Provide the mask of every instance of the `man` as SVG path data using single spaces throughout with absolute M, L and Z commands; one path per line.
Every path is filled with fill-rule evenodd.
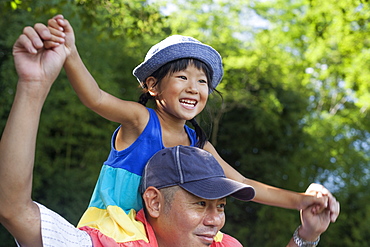
M 225 222 L 224 207 L 226 203 L 225 197 L 230 195 L 242 200 L 251 200 L 255 194 L 252 187 L 227 179 L 217 161 L 207 152 L 199 149 L 181 146 L 163 150 L 155 155 L 149 162 L 143 176 L 142 190 L 145 210 L 139 211 L 136 217 L 134 212 L 122 216 L 129 228 L 124 234 L 135 239 L 120 244 L 112 243 L 108 236 L 96 233 L 93 228 L 76 229 L 60 216 L 43 206 L 32 201 L 31 194 L 36 138 L 41 111 L 45 100 L 52 85 L 59 73 L 66 57 L 66 50 L 63 45 L 55 45 L 51 42 L 43 44 L 43 40 L 59 41 L 57 37 L 52 37 L 48 29 L 42 24 L 37 24 L 32 28 L 27 26 L 15 43 L 13 49 L 15 64 L 19 77 L 16 95 L 0 144 L 0 221 L 15 238 L 20 246 L 115 246 L 157 246 L 161 247 L 186 246 L 242 246 L 233 238 L 219 232 Z M 330 222 L 330 213 L 327 209 L 318 214 L 313 206 L 302 211 L 302 226 L 295 232 L 295 237 L 290 240 L 288 246 L 315 246 L 315 242 L 327 228 Z M 301 245 L 305 240 L 312 241 L 309 245 Z

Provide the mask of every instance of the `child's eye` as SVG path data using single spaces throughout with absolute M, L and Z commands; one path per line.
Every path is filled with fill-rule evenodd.
M 199 80 L 200 83 L 206 83 L 207 85 L 207 81 L 205 80 Z
M 187 80 L 187 77 L 185 76 L 179 76 L 177 77 L 183 80 Z

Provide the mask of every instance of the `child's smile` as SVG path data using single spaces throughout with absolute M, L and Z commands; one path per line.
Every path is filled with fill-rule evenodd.
M 197 69 L 194 65 L 190 64 L 185 70 L 175 72 L 166 76 L 155 88 L 158 109 L 178 118 L 185 120 L 190 120 L 200 113 L 204 108 L 208 99 L 208 90 L 207 78 L 204 71 Z
M 197 103 L 197 101 L 196 100 L 188 99 L 180 99 L 180 103 L 186 108 L 191 109 L 195 108 L 195 107 Z

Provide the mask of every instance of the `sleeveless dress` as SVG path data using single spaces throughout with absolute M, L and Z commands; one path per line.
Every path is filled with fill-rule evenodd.
M 103 165 L 89 205 L 79 222 L 78 227 L 80 228 L 85 226 L 94 228 L 98 230 L 103 234 L 116 240 L 119 242 L 122 232 L 127 232 L 127 228 L 124 224 L 128 221 L 124 215 L 129 215 L 134 218 L 133 212 L 137 212 L 143 207 L 141 195 L 138 190 L 143 170 L 148 160 L 158 151 L 165 148 L 162 141 L 162 133 L 160 123 L 157 115 L 153 109 L 147 108 L 150 114 L 149 120 L 146 127 L 136 141 L 127 148 L 118 152 L 114 146 L 115 140 L 120 126 L 116 129 L 112 136 L 111 143 L 111 150 L 108 158 Z M 188 134 L 191 146 L 195 146 L 196 142 L 196 135 L 194 130 L 184 125 L 185 130 Z

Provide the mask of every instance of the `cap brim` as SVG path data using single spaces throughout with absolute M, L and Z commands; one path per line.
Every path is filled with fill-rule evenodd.
M 214 177 L 206 179 L 190 182 L 188 182 L 183 184 L 179 184 L 179 186 L 191 193 L 199 197 L 210 200 L 218 199 L 226 197 L 231 196 L 239 200 L 245 201 L 249 201 L 253 199 L 255 195 L 255 191 L 253 187 L 247 185 L 224 177 Z

